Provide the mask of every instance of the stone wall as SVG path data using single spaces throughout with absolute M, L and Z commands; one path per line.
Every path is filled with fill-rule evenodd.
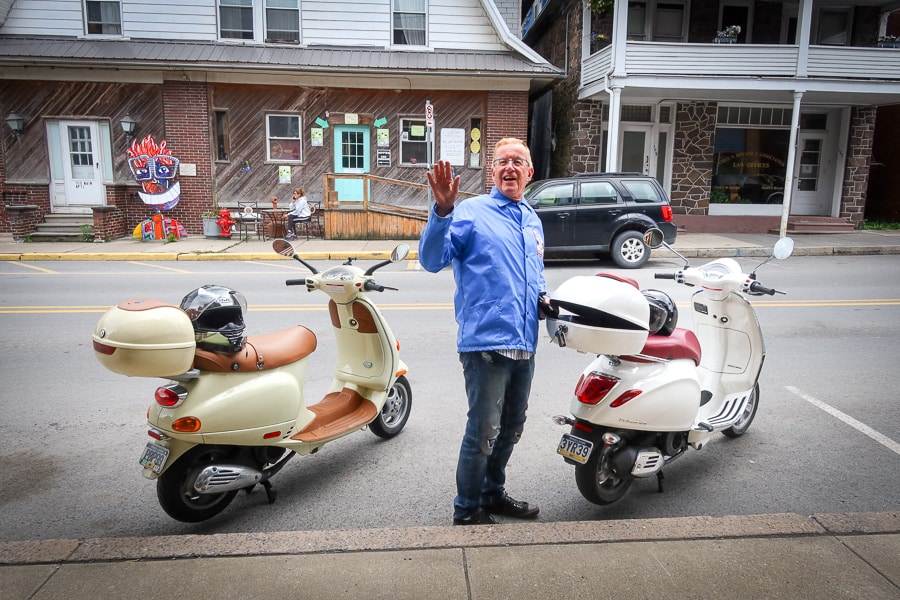
M 847 219 L 854 223 L 858 223 L 863 219 L 866 201 L 876 116 L 876 107 L 851 107 L 850 127 L 847 151 L 847 161 L 843 180 L 839 216 Z
M 709 204 L 709 192 L 711 183 L 717 103 L 711 102 L 692 102 L 677 105 L 672 162 L 672 176 L 671 203 L 676 214 L 695 215 L 706 215 Z

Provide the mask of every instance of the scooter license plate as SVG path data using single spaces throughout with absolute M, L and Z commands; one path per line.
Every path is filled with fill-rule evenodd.
M 558 454 L 582 464 L 586 463 L 591 453 L 593 446 L 593 442 L 582 439 L 569 434 L 564 434 L 558 446 L 557 451 Z
M 169 450 L 152 442 L 148 442 L 140 459 L 140 464 L 145 468 L 150 469 L 155 473 L 160 473 L 165 464 L 169 454 Z

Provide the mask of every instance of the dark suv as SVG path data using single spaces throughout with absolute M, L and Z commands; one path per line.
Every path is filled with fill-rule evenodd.
M 665 192 L 655 178 L 638 173 L 592 173 L 533 182 L 524 190 L 524 197 L 535 210 L 542 222 L 547 255 L 569 255 L 577 253 L 610 254 L 617 266 L 628 269 L 642 267 L 650 259 L 650 249 L 643 243 L 643 235 L 647 229 L 654 226 L 661 229 L 668 243 L 675 243 L 676 227 L 672 220 L 672 210 Z

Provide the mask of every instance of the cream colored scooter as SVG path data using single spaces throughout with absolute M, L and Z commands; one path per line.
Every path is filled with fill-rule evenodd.
M 156 300 L 129 300 L 106 312 L 93 332 L 94 353 L 105 368 L 123 375 L 166 378 L 172 381 L 158 388 L 148 414 L 150 440 L 140 458 L 144 477 L 157 480 L 157 496 L 164 511 L 178 521 L 197 522 L 209 519 L 225 509 L 240 489 L 251 491 L 257 483 L 264 487 L 270 504 L 276 499 L 270 480 L 294 454 L 314 454 L 326 443 L 367 427 L 376 435 L 385 439 L 397 435 L 407 423 L 412 404 L 411 388 L 405 375 L 407 368 L 399 356 L 399 344 L 378 308 L 365 292 L 392 289 L 377 284 L 372 274 L 379 268 L 404 259 L 410 250 L 405 244 L 395 248 L 391 258 L 364 271 L 350 261 L 320 272 L 297 256 L 289 241 L 275 240 L 274 251 L 300 262 L 313 273 L 303 279 L 288 280 L 286 285 L 304 285 L 308 291 L 322 291 L 330 297 L 328 308 L 336 339 L 337 355 L 333 382 L 323 399 L 313 405 L 304 404 L 303 388 L 308 358 L 318 344 L 314 333 L 301 325 L 274 333 L 248 337 L 242 349 L 234 353 L 214 352 L 196 347 L 192 322 L 181 308 Z

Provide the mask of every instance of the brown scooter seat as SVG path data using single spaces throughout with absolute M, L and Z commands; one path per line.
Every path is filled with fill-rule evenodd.
M 305 327 L 299 325 L 278 332 L 248 337 L 242 349 L 234 353 L 220 353 L 199 348 L 195 349 L 194 365 L 197 369 L 213 372 L 252 372 L 275 368 L 295 362 L 309 355 L 316 349 L 317 341 L 315 334 Z

